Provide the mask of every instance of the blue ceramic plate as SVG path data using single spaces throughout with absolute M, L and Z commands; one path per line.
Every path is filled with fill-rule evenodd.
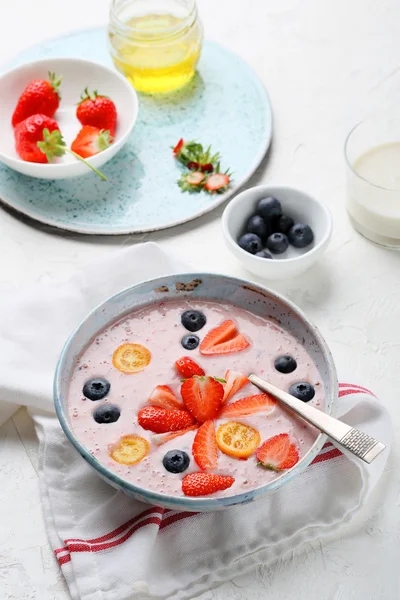
M 172 496 L 147 490 L 125 480 L 96 459 L 77 438 L 70 427 L 66 407 L 66 400 L 70 378 L 78 358 L 93 338 L 108 325 L 130 312 L 153 303 L 192 298 L 224 302 L 228 301 L 255 314 L 277 319 L 285 329 L 300 340 L 316 364 L 325 390 L 325 412 L 334 414 L 338 391 L 337 377 L 333 360 L 325 341 L 318 330 L 296 306 L 286 299 L 263 287 L 230 277 L 213 274 L 192 273 L 168 276 L 140 283 L 110 298 L 91 313 L 74 332 L 64 347 L 57 366 L 54 382 L 54 399 L 57 416 L 66 435 L 75 448 L 105 481 L 134 498 L 142 501 L 176 510 L 199 511 L 205 512 L 223 509 L 234 505 L 252 501 L 279 487 L 304 470 L 318 454 L 326 440 L 326 435 L 320 434 L 313 445 L 295 467 L 282 473 L 275 479 L 257 488 L 233 496 L 195 498 Z
M 165 95 L 139 95 L 139 117 L 128 144 L 102 169 L 108 179 L 105 183 L 91 173 L 81 177 L 61 181 L 37 180 L 18 174 L 0 163 L 0 197 L 4 203 L 38 221 L 66 230 L 89 234 L 122 234 L 154 231 L 174 226 L 191 220 L 212 210 L 223 202 L 248 180 L 263 159 L 271 140 L 272 118 L 268 96 L 261 82 L 244 61 L 218 44 L 205 42 L 197 74 L 189 85 L 177 92 Z M 181 193 L 176 183 L 181 171 L 173 157 L 170 147 L 181 138 L 195 139 L 206 145 L 211 144 L 222 156 L 221 168 L 232 170 L 234 179 L 229 192 L 219 195 Z M 8 68 L 39 59 L 55 57 L 83 57 L 108 65 L 112 64 L 107 49 L 106 31 L 102 28 L 75 32 L 68 36 L 45 42 L 21 54 Z

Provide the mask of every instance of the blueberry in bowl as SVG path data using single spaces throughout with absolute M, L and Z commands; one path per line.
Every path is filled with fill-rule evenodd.
M 82 392 L 85 397 L 92 401 L 97 401 L 103 399 L 109 392 L 111 387 L 109 382 L 103 378 L 99 377 L 88 380 L 84 385 Z
M 240 193 L 229 203 L 224 212 L 222 220 L 223 233 L 229 249 L 247 270 L 260 277 L 273 280 L 283 280 L 297 277 L 309 269 L 321 257 L 329 242 L 332 230 L 332 219 L 329 211 L 324 204 L 312 196 L 294 188 L 270 185 L 251 188 Z
M 201 312 L 197 310 L 186 310 L 181 316 L 181 323 L 188 331 L 192 332 L 196 332 L 203 328 L 206 323 L 206 319 L 205 315 Z
M 299 248 L 304 248 L 308 246 L 313 243 L 314 237 L 314 233 L 309 225 L 303 224 L 298 223 L 293 225 L 290 229 L 288 233 L 288 240 L 294 247 Z
M 266 243 L 267 249 L 271 251 L 274 254 L 281 254 L 285 252 L 288 248 L 289 244 L 287 236 L 281 233 L 272 233 L 268 238 Z
M 255 234 L 251 233 L 245 233 L 239 240 L 239 245 L 242 249 L 251 254 L 255 254 L 261 251 L 263 246 L 261 238 Z
M 248 233 L 254 234 L 261 238 L 265 238 L 268 234 L 269 229 L 265 220 L 259 215 L 253 215 L 249 220 L 247 224 L 246 231 Z

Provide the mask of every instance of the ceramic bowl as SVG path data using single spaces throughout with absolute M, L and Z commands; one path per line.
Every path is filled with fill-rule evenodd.
M 32 163 L 21 160 L 15 150 L 14 132 L 11 122 L 12 115 L 20 95 L 28 83 L 36 78 L 48 79 L 48 73 L 53 72 L 62 77 L 60 105 L 54 117 L 58 123 L 68 148 L 82 126 L 76 117 L 76 106 L 84 89 L 88 86 L 90 91 L 96 90 L 101 94 L 108 96 L 113 100 L 117 108 L 118 120 L 114 142 L 110 147 L 89 159 L 90 163 L 98 169 L 111 159 L 125 144 L 135 124 L 138 113 L 138 101 L 136 93 L 126 79 L 117 72 L 102 65 L 81 59 L 53 58 L 25 64 L 3 74 L 0 78 L 0 123 L 2 131 L 0 138 L 0 161 L 12 169 L 28 176 L 45 179 L 64 179 L 84 175 L 92 172 L 85 164 L 68 154 L 55 160 L 50 164 Z
M 332 219 L 329 209 L 321 202 L 312 196 L 300 190 L 284 186 L 272 185 L 267 185 L 250 188 L 240 193 L 228 204 L 223 214 L 222 223 L 224 237 L 228 247 L 234 255 L 248 271 L 262 278 L 273 280 L 284 280 L 299 276 L 311 267 L 323 254 L 330 240 L 332 229 Z M 310 247 L 300 250 L 289 247 L 288 251 L 280 255 L 274 255 L 272 259 L 260 258 L 249 253 L 239 247 L 238 242 L 250 217 L 255 213 L 257 202 L 269 196 L 275 197 L 281 202 L 284 213 L 293 218 L 295 222 L 307 224 L 311 227 L 314 233 L 314 242 Z
M 244 493 L 223 497 L 209 497 L 199 498 L 171 496 L 147 490 L 126 481 L 97 460 L 79 440 L 71 429 L 66 404 L 69 381 L 77 360 L 89 343 L 101 330 L 131 311 L 153 303 L 192 298 L 232 303 L 258 315 L 278 319 L 283 326 L 301 341 L 317 365 L 325 391 L 325 411 L 332 414 L 338 394 L 337 377 L 332 357 L 326 343 L 318 330 L 296 306 L 279 295 L 264 288 L 239 279 L 213 274 L 184 274 L 169 276 L 141 283 L 114 296 L 94 310 L 75 331 L 65 345 L 57 366 L 54 384 L 54 399 L 56 411 L 62 427 L 66 435 L 75 448 L 103 479 L 116 488 L 141 501 L 177 510 L 207 512 L 226 508 L 230 506 L 250 502 L 279 487 L 303 471 L 316 456 L 325 442 L 327 436 L 320 434 L 311 448 L 295 467 L 283 473 L 273 481 Z

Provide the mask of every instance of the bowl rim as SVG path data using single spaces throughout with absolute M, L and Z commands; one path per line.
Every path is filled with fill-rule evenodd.
M 234 246 L 237 251 L 246 259 L 252 258 L 260 264 L 269 265 L 286 263 L 291 264 L 298 262 L 317 254 L 325 245 L 329 240 L 331 236 L 333 227 L 333 219 L 330 211 L 326 204 L 302 189 L 290 186 L 278 184 L 266 184 L 252 187 L 242 191 L 231 200 L 225 209 L 222 216 L 222 226 L 224 235 L 227 241 Z M 267 261 L 263 257 L 258 257 L 242 249 L 233 237 L 229 229 L 230 217 L 235 207 L 243 201 L 255 191 L 259 191 L 263 190 L 267 193 L 278 189 L 287 192 L 292 192 L 299 193 L 309 199 L 321 208 L 325 216 L 325 232 L 320 241 L 307 252 L 291 258 L 280 258 L 277 262 Z
M 76 335 L 97 312 L 103 309 L 106 304 L 113 303 L 119 298 L 130 295 L 133 290 L 144 284 L 150 284 L 156 288 L 160 285 L 168 285 L 169 280 L 178 278 L 203 279 L 210 277 L 216 277 L 239 286 L 251 286 L 252 290 L 267 296 L 278 303 L 282 303 L 311 330 L 317 341 L 327 367 L 331 394 L 326 403 L 329 407 L 328 415 L 333 413 L 338 396 L 338 382 L 336 370 L 332 355 L 326 342 L 319 330 L 294 303 L 280 294 L 261 285 L 231 276 L 214 273 L 185 272 L 162 276 L 148 280 L 144 279 L 132 286 L 126 288 L 97 305 L 81 322 L 68 338 L 61 352 L 55 371 L 53 383 L 53 392 L 55 411 L 65 435 L 78 452 L 106 481 L 111 480 L 118 488 L 128 492 L 132 495 L 146 498 L 146 502 L 162 506 L 175 506 L 178 511 L 184 505 L 185 509 L 202 512 L 216 510 L 220 508 L 241 504 L 260 496 L 265 493 L 279 487 L 297 475 L 304 471 L 321 450 L 327 439 L 327 434 L 320 433 L 313 444 L 301 460 L 293 468 L 286 471 L 272 481 L 251 490 L 230 496 L 203 498 L 170 495 L 152 491 L 129 482 L 94 457 L 75 435 L 69 425 L 68 420 L 61 397 L 61 387 L 63 367 Z
M 0 74 L 0 87 L 4 79 L 26 68 L 42 65 L 58 63 L 75 63 L 98 67 L 103 70 L 108 72 L 111 76 L 120 81 L 125 89 L 131 97 L 133 104 L 133 116 L 129 125 L 126 130 L 117 141 L 100 153 L 91 157 L 86 160 L 95 166 L 100 156 L 103 164 L 107 162 L 107 157 L 111 154 L 110 159 L 121 147 L 124 144 L 131 133 L 138 118 L 139 110 L 139 101 L 138 96 L 135 90 L 123 76 L 115 70 L 101 63 L 94 61 L 81 58 L 67 57 L 55 57 L 53 58 L 45 58 L 24 63 L 10 69 Z M 35 171 L 63 170 L 71 170 L 76 167 L 78 163 L 28 163 L 20 158 L 6 154 L 0 150 L 0 160 L 3 158 L 10 163 L 26 165 L 27 164 L 32 167 Z

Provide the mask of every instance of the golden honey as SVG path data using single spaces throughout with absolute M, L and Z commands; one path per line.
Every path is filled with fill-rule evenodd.
M 110 14 L 109 39 L 111 56 L 118 70 L 124 74 L 137 91 L 149 93 L 167 92 L 182 87 L 193 78 L 200 55 L 203 38 L 203 29 L 197 14 L 195 0 L 147 0 L 145 5 L 142 0 L 114 0 Z M 141 14 L 145 10 L 150 12 Z

